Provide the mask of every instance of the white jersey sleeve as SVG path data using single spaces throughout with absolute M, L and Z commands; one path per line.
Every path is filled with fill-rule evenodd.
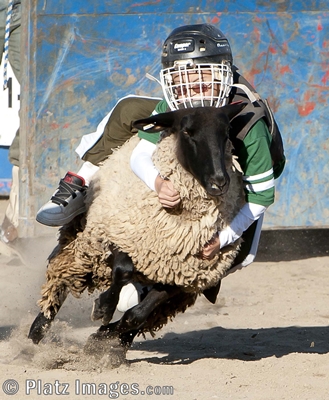
M 159 173 L 154 165 L 152 160 L 152 156 L 156 148 L 156 145 L 142 138 L 133 151 L 130 160 L 130 166 L 132 170 L 151 190 L 155 191 L 155 180 Z

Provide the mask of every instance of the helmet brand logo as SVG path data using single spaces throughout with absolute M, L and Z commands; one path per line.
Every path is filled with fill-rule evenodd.
M 178 49 L 184 48 L 184 49 L 192 44 L 190 43 L 176 43 L 174 46 L 174 48 L 180 50 Z
M 173 43 L 173 51 L 174 53 L 185 52 L 190 52 L 194 51 L 194 41 L 192 40 L 186 40 L 186 39 L 183 41 L 177 41 Z

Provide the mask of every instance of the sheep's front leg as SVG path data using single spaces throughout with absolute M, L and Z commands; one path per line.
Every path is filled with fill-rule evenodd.
M 29 331 L 28 338 L 32 340 L 34 344 L 38 344 L 43 338 L 49 329 L 61 306 L 64 302 L 67 296 L 68 292 L 68 288 L 62 288 L 60 297 L 58 296 L 59 301 L 56 305 L 56 307 L 50 306 L 47 310 L 47 316 L 42 312 L 39 313 L 32 324 Z
M 109 347 L 109 342 L 111 347 L 118 347 L 122 348 L 126 350 L 130 347 L 134 339 L 138 332 L 138 330 L 133 330 L 128 332 L 118 333 L 118 327 L 119 321 L 105 325 L 103 325 L 94 333 L 89 336 L 85 346 L 84 347 L 84 353 L 91 355 L 99 355 L 99 353 L 104 354 L 104 349 L 101 347 L 105 346 Z M 111 351 L 107 352 L 111 354 Z
M 84 347 L 84 352 L 89 355 L 95 357 L 96 359 L 100 359 L 105 356 L 107 358 L 102 360 L 109 366 L 114 367 L 119 367 L 121 364 L 126 362 L 126 354 L 134 339 L 138 332 L 137 330 L 119 334 L 118 329 L 117 331 L 118 322 L 112 323 L 105 326 L 101 326 L 96 333 L 90 335 Z
M 134 267 L 132 262 L 129 256 L 125 253 L 119 252 L 114 258 L 112 272 L 112 283 L 109 289 L 102 293 L 94 302 L 91 318 L 93 321 L 97 320 L 102 319 L 103 325 L 107 325 L 111 320 L 119 300 L 120 291 L 125 285 L 131 281 Z
M 106 355 L 113 368 L 117 367 L 121 364 L 126 361 L 126 353 L 140 329 L 147 320 L 154 309 L 178 293 L 180 289 L 178 287 L 161 285 L 155 285 L 141 302 L 134 307 L 126 311 L 121 320 L 100 327 L 97 332 L 91 335 L 88 339 L 84 349 L 87 354 L 100 358 Z
M 148 293 L 144 299 L 139 304 L 128 310 L 125 313 L 121 319 L 118 324 L 118 330 L 121 334 L 125 332 L 138 331 L 143 325 L 147 320 L 149 316 L 155 309 L 157 307 L 175 295 L 181 290 L 177 286 L 163 285 L 155 285 Z
M 34 344 L 37 344 L 42 340 L 46 333 L 49 329 L 53 320 L 54 320 L 55 316 L 48 318 L 41 312 L 40 312 L 35 319 L 32 324 L 29 331 L 28 338 L 32 340 Z

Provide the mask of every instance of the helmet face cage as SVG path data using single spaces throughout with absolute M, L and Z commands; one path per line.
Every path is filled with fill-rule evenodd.
M 171 110 L 186 108 L 200 107 L 209 106 L 220 107 L 226 104 L 233 82 L 233 74 L 229 62 L 224 61 L 215 64 L 205 63 L 207 64 L 200 63 L 196 64 L 191 60 L 180 60 L 175 62 L 173 67 L 161 69 L 160 78 L 161 84 L 165 98 Z M 191 75 L 193 77 L 190 82 Z

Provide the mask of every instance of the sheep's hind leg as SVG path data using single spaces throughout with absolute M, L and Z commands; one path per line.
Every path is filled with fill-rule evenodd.
M 203 293 L 207 300 L 213 304 L 217 303 L 216 302 L 217 296 L 220 290 L 221 284 L 221 280 L 219 280 L 219 282 L 214 286 L 204 290 Z
M 130 258 L 126 253 L 118 252 L 114 258 L 112 270 L 112 283 L 109 289 L 102 293 L 94 302 L 91 318 L 93 321 L 97 320 L 102 319 L 103 326 L 109 324 L 112 318 L 119 300 L 120 291 L 125 285 L 131 281 L 134 267 L 132 262 Z

